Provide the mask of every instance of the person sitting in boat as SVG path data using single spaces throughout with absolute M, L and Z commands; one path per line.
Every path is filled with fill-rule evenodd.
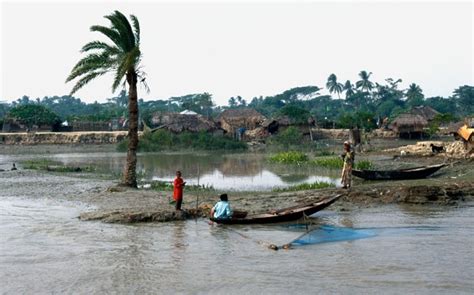
M 231 218 L 232 216 L 232 211 L 230 207 L 230 205 L 228 201 L 228 195 L 226 194 L 221 194 L 220 197 L 220 201 L 216 203 L 214 207 L 211 210 L 211 215 L 213 218 L 220 219 L 224 219 Z
M 344 144 L 344 152 L 341 156 L 343 160 L 344 164 L 341 177 L 342 188 L 350 188 L 351 186 L 352 174 L 352 170 L 354 163 L 355 154 L 353 150 L 351 150 L 351 146 L 349 141 L 345 141 Z

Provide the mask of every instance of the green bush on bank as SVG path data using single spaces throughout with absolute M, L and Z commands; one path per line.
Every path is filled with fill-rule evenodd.
M 288 152 L 281 152 L 274 155 L 269 158 L 270 162 L 286 164 L 300 164 L 304 163 L 308 161 L 308 159 L 307 155 L 301 152 L 295 151 L 290 151 Z
M 290 127 L 289 127 L 285 130 L 272 137 L 269 141 L 269 144 L 272 145 L 282 146 L 286 148 L 293 146 L 300 145 L 303 140 L 303 136 L 298 128 L 292 126 Z
M 192 133 L 187 131 L 177 134 L 171 132 L 166 130 L 159 130 L 153 133 L 149 133 L 142 136 L 139 141 L 138 150 L 142 152 L 152 152 L 168 150 L 170 151 L 181 150 L 246 150 L 247 146 L 245 142 L 241 142 L 225 136 L 215 136 L 206 132 Z M 119 143 L 117 149 L 120 151 L 126 151 L 128 146 L 128 139 Z
M 334 187 L 336 186 L 332 183 L 324 182 L 316 182 L 312 183 L 304 183 L 297 185 L 284 188 L 279 188 L 271 190 L 274 192 L 287 192 L 292 191 L 309 190 L 320 189 Z

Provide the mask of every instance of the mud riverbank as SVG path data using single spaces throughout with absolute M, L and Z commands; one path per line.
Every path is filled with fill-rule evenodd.
M 125 139 L 128 133 L 127 131 L 96 131 L 92 132 L 34 132 L 12 133 L 0 133 L 0 144 L 11 145 L 51 145 L 74 144 L 115 144 Z

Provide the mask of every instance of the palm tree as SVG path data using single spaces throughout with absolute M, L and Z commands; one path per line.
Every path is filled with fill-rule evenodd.
M 344 91 L 346 91 L 346 99 L 353 95 L 355 93 L 354 90 L 353 86 L 350 81 L 351 80 L 347 80 L 344 85 L 343 88 Z
M 88 54 L 75 65 L 66 80 L 66 82 L 79 78 L 71 91 L 70 96 L 95 78 L 110 72 L 114 73 L 114 80 L 112 86 L 112 92 L 115 92 L 119 85 L 125 86 L 127 82 L 129 87 L 128 96 L 128 102 L 129 120 L 128 137 L 129 141 L 128 145 L 127 160 L 124 169 L 122 184 L 126 186 L 133 187 L 137 187 L 136 174 L 136 168 L 137 158 L 136 154 L 138 142 L 138 119 L 137 86 L 138 79 L 144 82 L 144 73 L 140 71 L 139 64 L 141 60 L 140 41 L 140 29 L 138 20 L 135 16 L 130 15 L 132 26 L 126 17 L 120 11 L 116 11 L 110 15 L 105 16 L 111 23 L 110 27 L 95 25 L 90 28 L 91 32 L 100 32 L 112 41 L 112 45 L 99 41 L 93 41 L 88 43 L 82 47 L 81 52 Z
M 368 73 L 364 70 L 359 73 L 360 80 L 356 82 L 356 88 L 366 92 L 369 92 L 374 86 L 373 84 L 369 79 L 372 72 Z
M 424 96 L 422 92 L 423 92 L 420 86 L 414 83 L 412 83 L 407 90 L 406 94 L 407 100 L 408 105 L 412 107 L 422 104 Z
M 340 98 L 340 93 L 341 93 L 343 89 L 343 85 L 342 84 L 337 82 L 337 78 L 335 74 L 331 74 L 328 78 L 326 85 L 326 86 L 331 94 L 334 92 L 336 92 L 337 93 L 339 98 Z

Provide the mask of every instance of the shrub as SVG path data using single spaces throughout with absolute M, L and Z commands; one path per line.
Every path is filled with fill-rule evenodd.
M 303 137 L 299 129 L 295 127 L 291 126 L 292 127 L 289 127 L 285 130 L 279 133 L 272 138 L 271 142 L 280 145 L 287 147 L 291 145 L 300 145 L 303 138 Z

